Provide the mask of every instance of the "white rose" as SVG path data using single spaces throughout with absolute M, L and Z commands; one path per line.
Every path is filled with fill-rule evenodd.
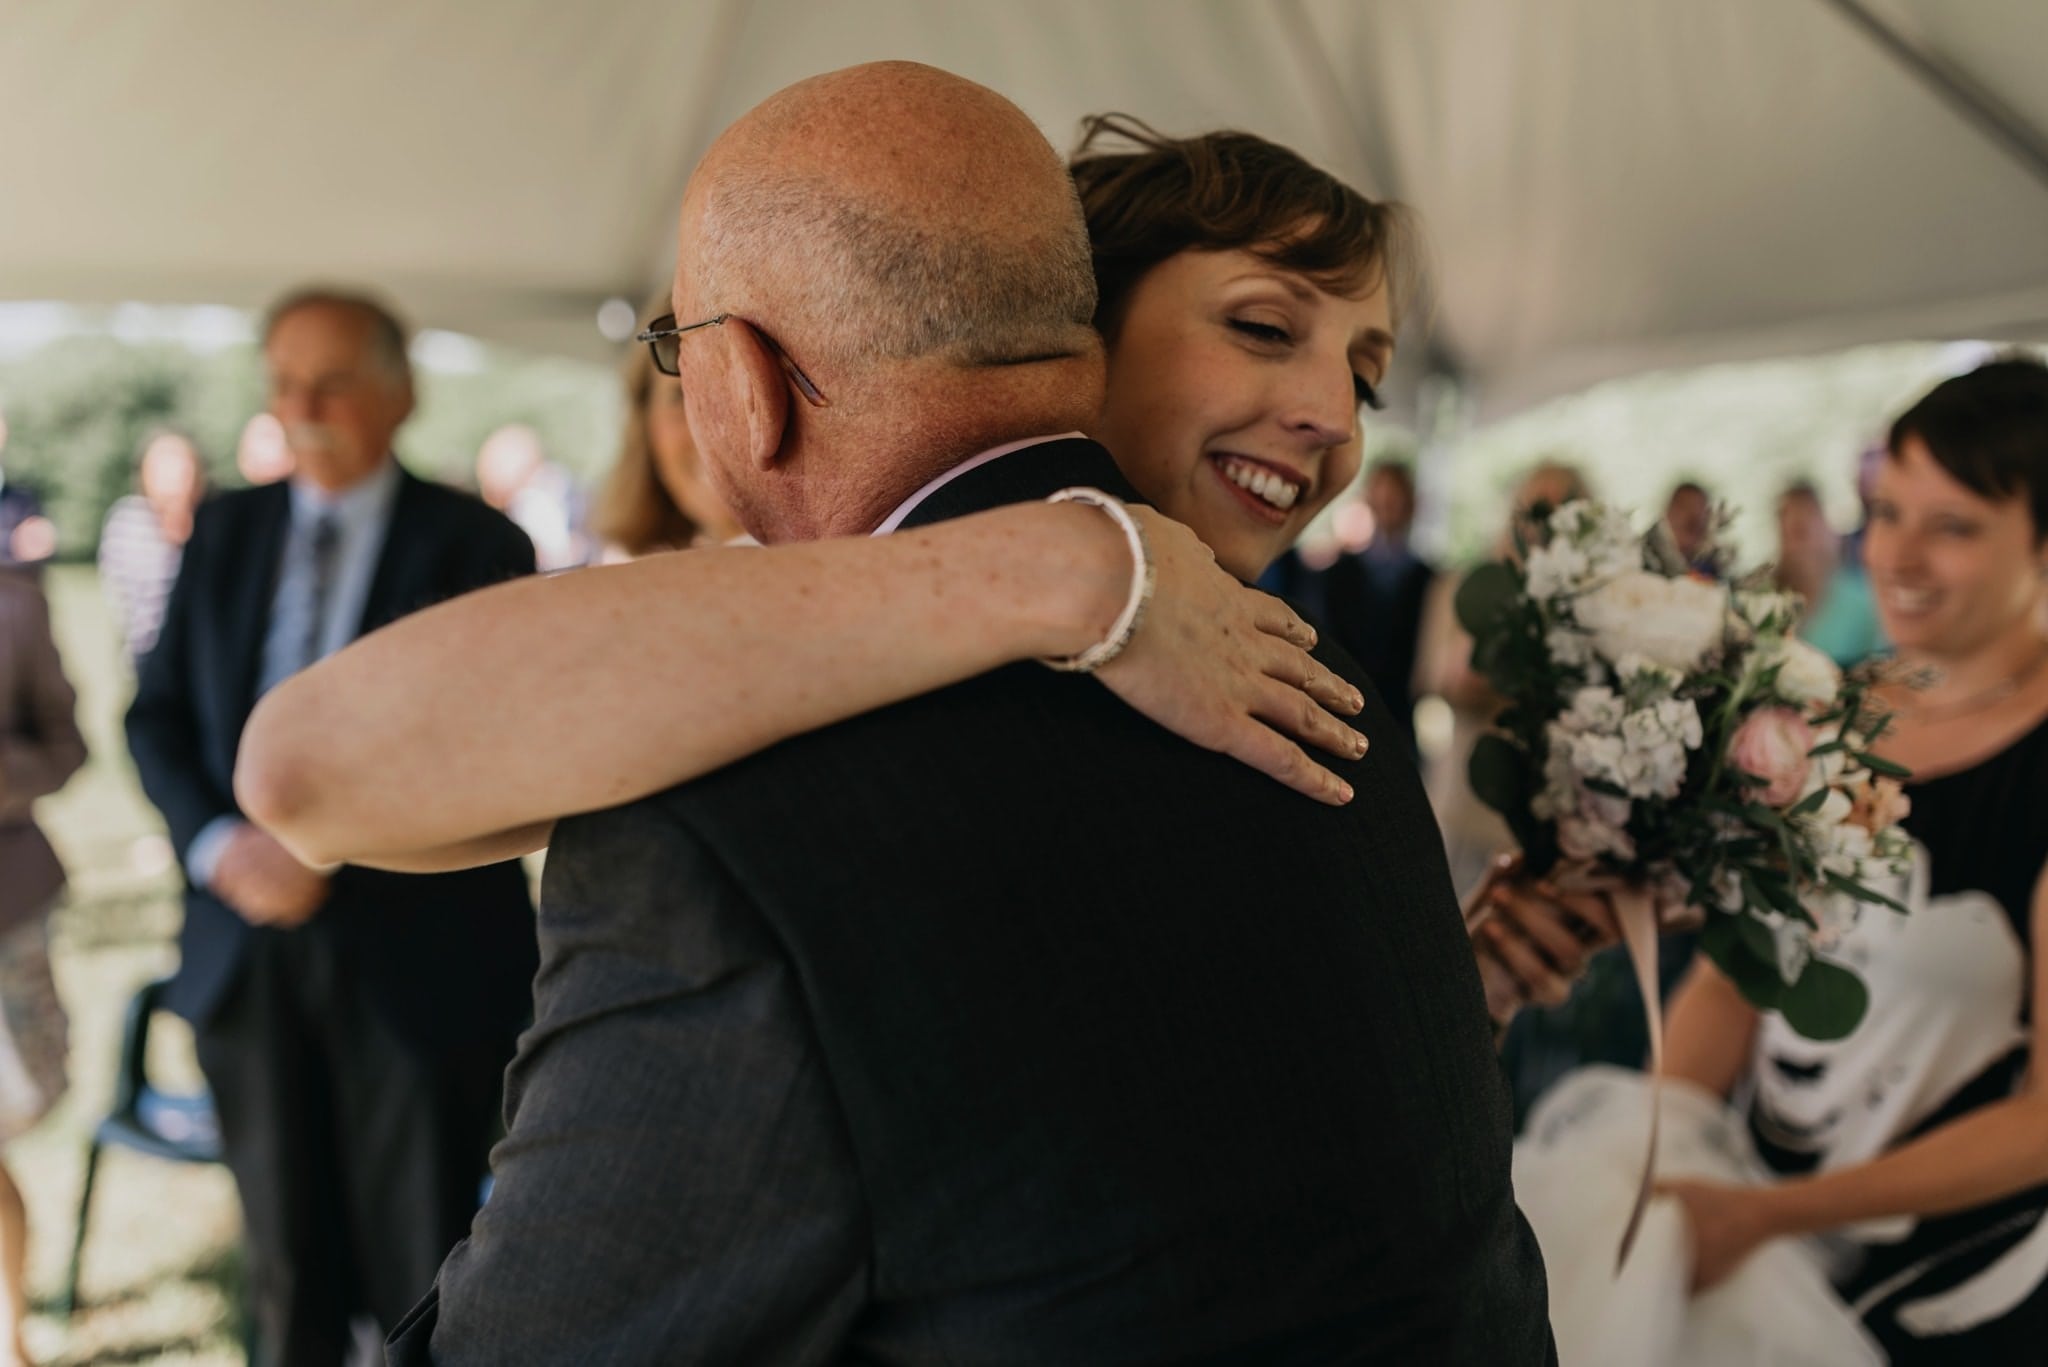
M 1787 638 L 1777 644 L 1766 663 L 1778 664 L 1775 692 L 1783 699 L 1815 711 L 1824 710 L 1834 703 L 1839 693 L 1841 678 L 1840 670 L 1828 656 L 1807 642 L 1794 638 Z
M 1579 598 L 1574 606 L 1578 623 L 1592 634 L 1597 649 L 1611 661 L 1637 654 L 1677 671 L 1692 672 L 1723 638 L 1727 616 L 1727 591 L 1720 585 L 1687 578 L 1669 578 L 1640 570 L 1622 573 Z

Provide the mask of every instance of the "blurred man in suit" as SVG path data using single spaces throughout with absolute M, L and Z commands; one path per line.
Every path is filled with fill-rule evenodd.
M 425 1288 L 474 1212 L 496 1120 L 501 1074 L 526 1013 L 537 954 L 528 886 L 515 862 L 426 877 L 354 868 L 310 870 L 243 817 L 230 783 L 238 740 L 255 700 L 286 677 L 378 625 L 440 599 L 535 569 L 533 547 L 517 528 L 473 498 L 414 479 L 395 462 L 390 442 L 414 405 L 404 328 L 370 297 L 324 290 L 295 293 L 272 310 L 263 335 L 272 413 L 281 421 L 297 465 L 290 481 L 225 494 L 199 509 L 157 645 L 143 666 L 127 732 L 145 790 L 165 818 L 188 880 L 180 966 L 169 1002 L 192 1023 L 245 1211 L 260 1364 L 340 1364 L 364 1315 L 388 1329 Z
M 1415 746 L 1413 685 L 1424 605 L 1435 570 L 1411 549 L 1409 537 L 1417 510 L 1413 468 L 1400 461 L 1380 460 L 1371 467 L 1366 480 L 1365 506 L 1371 513 L 1370 533 L 1364 546 L 1342 556 L 1325 572 L 1320 605 L 1337 640 L 1373 679 L 1412 755 Z

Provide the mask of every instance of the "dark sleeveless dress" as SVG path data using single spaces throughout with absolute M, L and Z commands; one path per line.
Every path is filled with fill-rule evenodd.
M 1998 754 L 1968 769 L 1910 785 L 1912 812 L 1904 825 L 1922 849 L 1908 893 L 1910 916 L 1869 908 L 1831 953 L 1863 975 L 1872 992 L 1869 1016 L 1849 1038 L 1829 1045 L 1803 1040 L 1769 1015 L 1759 1030 L 1750 1127 L 1766 1163 L 1787 1176 L 1860 1164 L 2019 1090 L 2028 1067 L 2033 893 L 2048 858 L 2048 719 Z M 2048 1364 L 2048 1186 L 1948 1216 L 1879 1221 L 1840 1232 L 1851 1249 L 1840 1288 L 1896 1364 Z

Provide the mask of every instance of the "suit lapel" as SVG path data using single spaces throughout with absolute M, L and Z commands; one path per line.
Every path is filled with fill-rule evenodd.
M 281 480 L 259 492 L 248 529 L 246 549 L 232 545 L 222 548 L 231 565 L 247 565 L 252 572 L 238 574 L 231 590 L 226 659 L 234 661 L 238 669 L 240 717 L 246 718 L 256 699 L 263 653 L 291 517 L 289 486 Z
M 424 484 L 400 467 L 399 483 L 356 634 L 357 638 L 387 624 L 429 596 L 417 581 L 430 556 L 432 541 L 423 503 Z

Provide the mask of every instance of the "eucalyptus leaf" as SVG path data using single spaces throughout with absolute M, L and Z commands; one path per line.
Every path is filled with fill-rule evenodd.
M 1462 627 L 1476 639 L 1482 641 L 1494 632 L 1502 618 L 1509 613 L 1523 592 L 1520 576 L 1507 565 L 1498 561 L 1481 564 L 1466 574 L 1457 591 L 1454 602 L 1457 617 Z
M 1480 737 L 1473 749 L 1468 766 L 1468 776 L 1473 792 L 1490 807 L 1510 817 L 1526 808 L 1533 784 L 1533 765 L 1525 752 L 1501 735 L 1489 733 Z
M 1850 1034 L 1863 1019 L 1869 1004 L 1868 990 L 1857 974 L 1817 956 L 1809 961 L 1797 982 L 1784 990 L 1778 1008 L 1789 1026 L 1807 1038 L 1819 1041 L 1839 1040 Z
M 1735 985 L 1749 1003 L 1761 1011 L 1775 1010 L 1787 989 L 1777 968 L 1775 950 L 1765 957 L 1757 955 L 1745 939 L 1739 923 L 1748 918 L 1717 913 L 1709 916 L 1701 933 L 1700 948 Z

